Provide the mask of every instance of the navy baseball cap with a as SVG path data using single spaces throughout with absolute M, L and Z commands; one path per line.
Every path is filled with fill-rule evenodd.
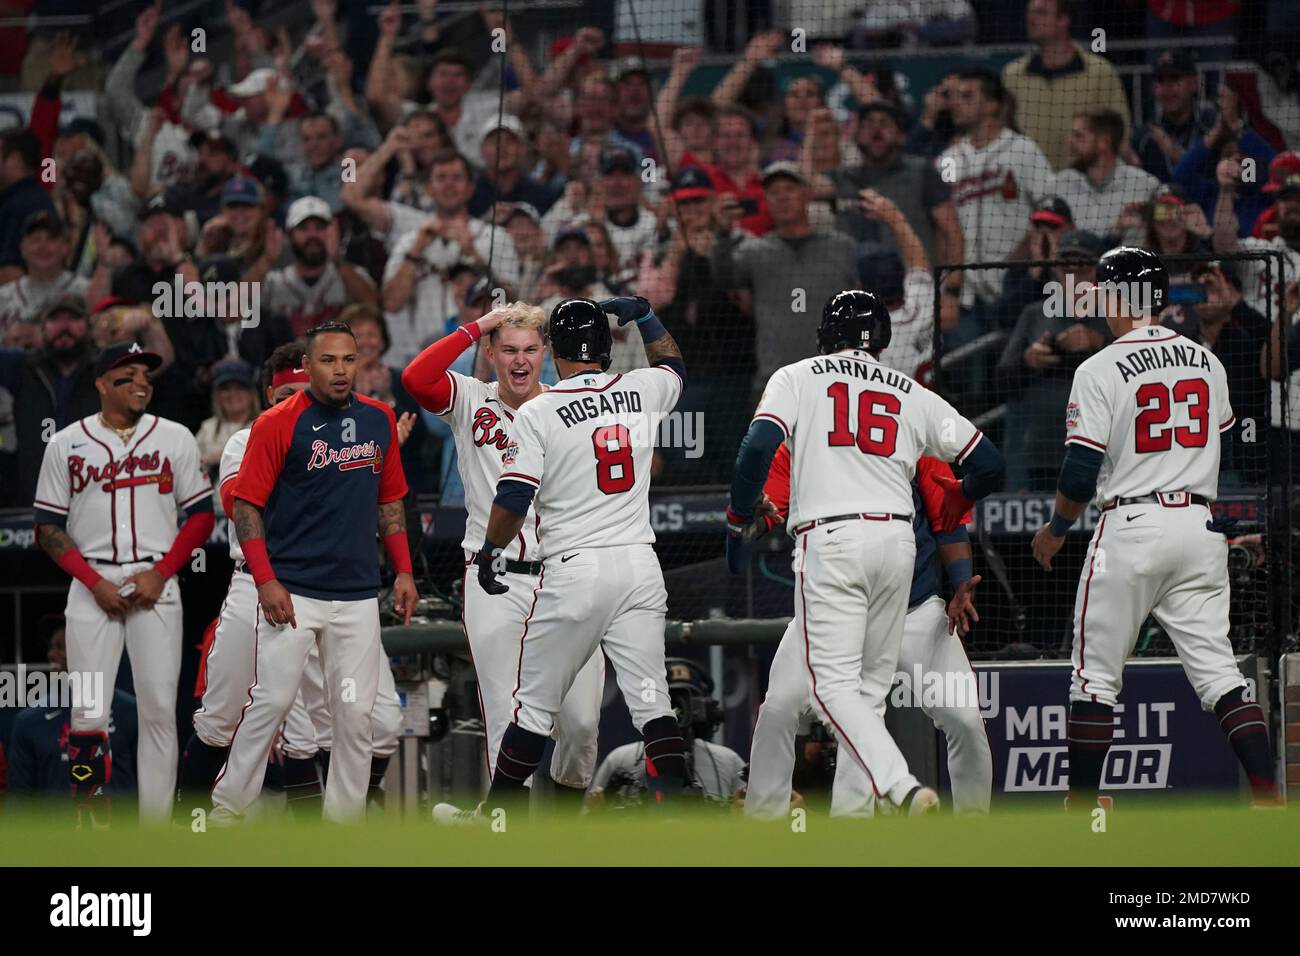
M 671 193 L 672 199 L 679 202 L 710 197 L 714 191 L 713 185 L 707 173 L 701 168 L 697 166 L 685 166 L 678 170 L 671 180 Z
M 118 367 L 135 363 L 144 364 L 152 372 L 162 365 L 162 358 L 158 354 L 144 349 L 135 341 L 118 343 L 108 346 L 99 353 L 95 365 L 95 376 L 99 377 Z
M 638 168 L 637 158 L 631 150 L 620 146 L 613 146 L 605 149 L 601 154 L 599 160 L 599 173 L 604 175 L 616 172 L 635 173 Z
M 221 192 L 221 203 L 223 207 L 233 205 L 259 205 L 261 201 L 261 196 L 259 187 L 255 180 L 245 176 L 239 175 L 233 177 L 226 183 Z

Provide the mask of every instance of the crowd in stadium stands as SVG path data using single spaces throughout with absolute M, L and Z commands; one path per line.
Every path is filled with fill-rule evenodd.
M 696 46 L 658 44 L 649 63 L 595 27 L 560 22 L 544 37 L 516 38 L 499 10 L 450 19 L 430 0 L 378 14 L 367 62 L 354 69 L 356 15 L 316 0 L 295 31 L 269 30 L 228 1 L 219 54 L 193 50 L 192 35 L 154 6 L 139 6 L 133 41 L 113 58 L 47 30 L 23 38 L 22 78 L 37 92 L 28 123 L 0 136 L 0 505 L 30 505 L 45 437 L 99 407 L 91 367 L 96 347 L 133 338 L 163 356 L 152 409 L 197 431 L 205 465 L 213 468 L 225 440 L 260 411 L 255 370 L 273 349 L 321 321 L 342 317 L 356 330 L 363 364 L 357 387 L 417 417 L 404 457 L 413 488 L 458 503 L 462 490 L 446 425 L 420 410 L 401 386 L 400 371 L 423 346 L 507 299 L 550 306 L 568 296 L 646 295 L 680 344 L 693 374 L 681 411 L 703 413 L 703 456 L 667 455 L 656 464 L 662 483 L 727 482 L 743 427 L 769 374 L 810 353 L 821 303 L 841 288 L 868 287 L 885 298 L 895 321 L 887 362 L 930 382 L 936 319 L 944 352 L 967 356 L 942 368 L 940 385 L 1001 431 L 1011 491 L 1053 488 L 1072 370 L 1111 338 L 1103 318 L 1062 314 L 1052 289 L 1086 287 L 1101 251 L 1124 242 L 1191 259 L 1171 262 L 1176 284 L 1162 321 L 1210 345 L 1227 365 L 1238 421 L 1254 423 L 1232 462 L 1236 481 L 1263 481 L 1268 437 L 1300 421 L 1300 408 L 1281 409 L 1278 381 L 1300 362 L 1300 161 L 1284 141 L 1296 118 L 1268 112 L 1250 74 L 1226 74 L 1209 88 L 1189 47 L 1152 45 L 1151 76 L 1129 91 L 1110 60 L 1090 47 L 1087 4 L 1030 0 L 1022 13 L 1030 50 L 997 70 L 950 56 L 933 86 L 915 98 L 892 68 L 857 54 L 881 43 L 951 43 L 976 37 L 972 4 L 874 4 L 865 16 L 846 15 L 852 4 L 793 3 L 817 40 L 792 59 L 789 32 L 759 32 L 725 62 Z M 1194 21 L 1152 1 L 1146 26 L 1150 36 L 1233 33 L 1238 24 L 1236 0 L 1196 0 Z M 115 136 L 84 115 L 67 121 L 63 88 L 84 88 L 88 76 Z M 186 309 L 183 283 L 237 283 L 245 295 Z M 615 327 L 615 369 L 644 364 L 639 338 Z M 1266 251 L 1286 259 L 1286 282 L 1266 283 Z M 964 261 L 985 267 L 944 273 L 936 290 L 933 268 Z M 462 372 L 491 374 L 468 353 Z M 481 56 L 497 30 L 505 52 Z M 1154 101 L 1135 123 L 1137 96 Z M 148 66 L 163 81 L 136 83 Z

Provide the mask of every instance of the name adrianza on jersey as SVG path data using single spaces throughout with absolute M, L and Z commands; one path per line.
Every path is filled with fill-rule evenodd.
M 881 365 L 848 358 L 838 358 L 831 356 L 817 359 L 812 364 L 811 369 L 816 374 L 843 374 L 852 376 L 868 382 L 886 384 L 905 393 L 910 393 L 913 382 L 901 374 Z
M 557 415 L 567 428 L 607 415 L 623 415 L 642 412 L 642 403 L 640 394 L 634 391 L 608 391 L 575 399 L 555 409 Z
M 1116 361 L 1115 366 L 1120 372 L 1124 382 L 1146 371 L 1178 366 L 1199 368 L 1207 371 L 1211 368 L 1206 351 L 1190 345 L 1169 344 L 1165 345 L 1144 346 L 1125 353 L 1123 358 Z

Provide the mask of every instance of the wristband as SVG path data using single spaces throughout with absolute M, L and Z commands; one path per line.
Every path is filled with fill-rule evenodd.
M 954 588 L 959 588 L 973 577 L 973 562 L 971 558 L 966 557 L 955 560 L 945 565 L 947 575 Z
M 103 579 L 88 563 L 80 551 L 75 548 L 71 548 L 62 555 L 56 561 L 60 568 L 82 584 L 90 591 Z
M 1068 519 L 1056 512 L 1052 518 L 1049 526 L 1051 534 L 1057 537 L 1064 537 L 1069 531 L 1077 519 Z
M 276 579 L 267 551 L 264 538 L 253 538 L 246 542 L 240 541 L 246 565 L 257 587 Z
M 412 565 L 406 533 L 393 533 L 384 537 L 384 546 L 391 565 L 397 574 L 412 573 Z
M 647 315 L 635 320 L 644 343 L 651 343 L 667 336 L 668 332 L 652 309 Z

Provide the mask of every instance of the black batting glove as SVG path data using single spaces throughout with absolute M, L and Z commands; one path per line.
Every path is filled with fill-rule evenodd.
M 602 310 L 617 317 L 619 326 L 623 326 L 631 322 L 639 322 L 653 314 L 653 310 L 648 300 L 640 296 L 627 296 L 605 299 L 598 303 Z
M 498 581 L 498 577 L 505 572 L 505 564 L 506 560 L 503 548 L 490 548 L 486 543 L 484 548 L 478 552 L 475 558 L 478 581 L 483 590 L 490 595 L 499 595 L 508 592 L 509 587 Z

